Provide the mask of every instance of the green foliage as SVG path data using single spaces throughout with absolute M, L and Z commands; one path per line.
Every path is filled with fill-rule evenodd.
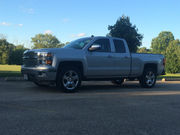
M 176 73 L 180 72 L 180 41 L 178 40 L 174 40 L 173 42 L 172 40 L 166 50 L 166 72 L 169 73 Z
M 22 65 L 23 63 L 23 57 L 22 59 L 24 51 L 28 49 L 23 47 L 25 46 L 19 45 L 18 46 L 17 45 L 11 53 L 10 52 L 9 60 L 9 64 Z
M 9 59 L 9 55 L 13 50 L 15 47 L 12 43 L 11 45 L 9 42 L 8 43 L 6 39 L 0 39 L 0 64 L 8 64 Z
M 111 37 L 115 37 L 124 38 L 127 42 L 131 53 L 132 52 L 136 52 L 138 47 L 142 44 L 143 35 L 142 37 L 142 35 L 138 33 L 138 30 L 135 25 L 132 25 L 131 21 L 130 23 L 130 18 L 126 16 L 123 16 L 119 18 L 113 26 L 108 26 L 108 30 L 110 31 L 108 35 L 113 36 Z
M 9 43 L 9 41 L 8 43 L 6 39 L 0 39 L 0 64 L 9 64 L 22 65 L 23 59 L 22 61 L 23 53 L 26 49 L 27 48 L 23 48 L 25 47 L 21 45 L 16 46 L 12 44 Z
M 151 50 L 146 48 L 147 47 L 140 47 L 142 48 L 138 48 L 137 53 L 151 53 Z
M 162 31 L 156 38 L 152 39 L 152 40 L 151 44 L 152 52 L 157 54 L 161 54 L 165 55 L 166 53 L 166 49 L 168 46 L 170 42 L 174 40 L 174 37 L 172 33 L 168 31 Z
M 39 34 L 35 35 L 35 37 L 32 37 L 32 41 L 30 41 L 34 44 L 33 49 L 46 48 L 59 48 L 64 46 L 64 44 L 60 43 L 60 42 L 56 37 L 51 34 Z

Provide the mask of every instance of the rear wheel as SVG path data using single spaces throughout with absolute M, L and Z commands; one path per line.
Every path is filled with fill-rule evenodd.
M 77 89 L 81 84 L 81 75 L 80 71 L 76 68 L 72 67 L 64 67 L 60 73 L 59 74 L 57 80 L 57 84 L 58 88 L 62 88 L 65 92 L 75 92 Z
M 149 68 L 145 69 L 145 70 L 142 76 L 141 75 L 139 82 L 140 80 L 140 85 L 145 88 L 151 88 L 155 85 L 157 76 L 155 72 L 152 68 Z
M 112 80 L 112 83 L 116 85 L 122 85 L 123 81 L 124 83 L 124 78 L 119 78 L 121 79 Z

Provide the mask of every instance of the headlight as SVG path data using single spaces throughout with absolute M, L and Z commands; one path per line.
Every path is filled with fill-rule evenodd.
M 52 65 L 53 57 L 52 53 L 48 52 L 39 52 L 37 53 L 38 59 L 39 66 L 40 65 Z

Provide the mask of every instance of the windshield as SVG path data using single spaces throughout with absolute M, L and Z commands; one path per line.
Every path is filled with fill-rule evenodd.
M 64 47 L 64 48 L 68 48 L 81 49 L 85 47 L 91 40 L 93 38 L 80 38 L 82 39 L 78 39 L 76 40 L 71 42 Z

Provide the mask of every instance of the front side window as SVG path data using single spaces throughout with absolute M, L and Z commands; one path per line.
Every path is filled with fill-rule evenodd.
M 99 49 L 95 51 L 97 52 L 110 52 L 111 51 L 110 46 L 110 44 L 109 39 L 98 39 L 92 44 L 95 45 L 99 45 L 102 47 Z
M 125 46 L 124 47 L 124 42 L 122 40 L 118 40 L 114 39 L 113 41 L 114 43 L 115 49 L 117 53 L 126 53 Z
M 78 39 L 76 40 L 71 42 L 65 46 L 63 47 L 66 48 L 71 48 L 78 49 L 82 49 L 93 39 L 91 38 L 80 38 L 82 39 Z

